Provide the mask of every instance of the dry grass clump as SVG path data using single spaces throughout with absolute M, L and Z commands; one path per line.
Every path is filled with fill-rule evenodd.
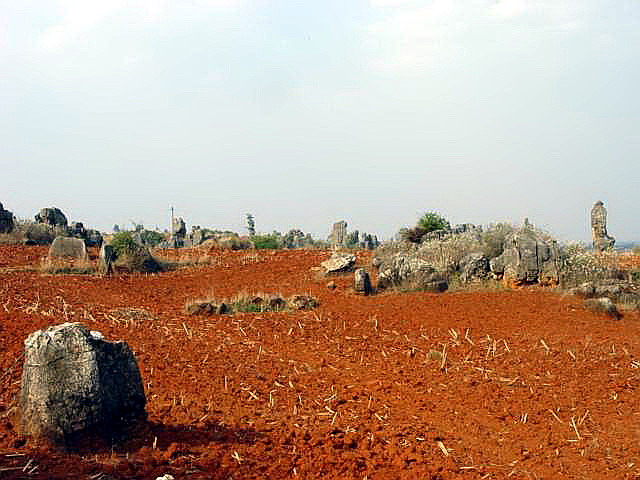
M 250 313 L 279 312 L 295 310 L 307 310 L 315 308 L 319 305 L 318 300 L 309 295 L 293 295 L 286 299 L 280 294 L 254 293 L 242 292 L 229 299 L 217 299 L 214 297 L 189 301 L 185 304 L 185 312 L 191 315 L 228 314 L 239 313 Z
M 89 275 L 97 273 L 97 268 L 89 259 L 74 259 L 54 258 L 47 257 L 42 260 L 38 269 L 41 273 L 52 274 L 87 274 Z

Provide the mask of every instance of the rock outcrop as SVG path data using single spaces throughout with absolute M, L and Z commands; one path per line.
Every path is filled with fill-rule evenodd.
M 347 232 L 347 221 L 340 221 L 333 224 L 331 233 L 328 240 L 332 247 L 338 247 L 345 246 L 346 242 Z
M 99 332 L 91 332 L 79 323 L 66 323 L 34 332 L 25 340 L 25 356 L 20 397 L 20 424 L 22 433 L 54 442 L 68 444 L 80 435 L 87 433 L 101 434 L 109 439 L 118 434 L 121 428 L 146 417 L 144 391 L 138 366 L 131 350 L 125 342 L 106 342 Z
M 48 255 L 48 259 L 69 259 L 79 261 L 88 261 L 88 256 L 85 243 L 82 239 L 71 237 L 65 237 L 57 236 L 54 240 L 49 249 Z
M 410 252 L 401 252 L 392 256 L 389 260 L 382 263 L 379 267 L 377 287 L 379 291 L 385 289 L 392 287 L 396 287 L 409 290 L 420 290 L 434 292 L 445 292 L 448 288 L 448 281 L 446 275 L 437 271 L 431 264 L 426 261 L 421 259 Z
M 356 261 L 356 256 L 352 254 L 346 253 L 341 253 L 335 252 L 329 259 L 322 262 L 321 265 L 325 272 L 325 274 L 333 274 L 347 272 L 352 271 L 354 265 Z
M 13 230 L 14 226 L 14 217 L 13 213 L 9 211 L 4 209 L 3 205 L 0 202 L 0 234 L 4 234 L 9 233 Z
M 39 213 L 35 215 L 35 221 L 53 227 L 62 227 L 66 228 L 68 224 L 67 218 L 61 210 L 55 207 L 41 209 Z
M 615 241 L 614 237 L 608 235 L 607 228 L 607 211 L 602 201 L 598 201 L 594 205 L 591 211 L 591 223 L 593 247 L 596 252 L 601 252 L 613 248 Z
M 490 264 L 491 270 L 498 278 L 502 278 L 505 284 L 510 287 L 516 287 L 533 284 L 539 284 L 547 286 L 554 286 L 558 284 L 560 273 L 560 253 L 556 242 L 537 231 L 530 225 L 526 223 L 523 227 L 511 233 L 505 238 L 503 254 L 491 260 Z

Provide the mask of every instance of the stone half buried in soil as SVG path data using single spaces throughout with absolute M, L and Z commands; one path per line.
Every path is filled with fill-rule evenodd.
M 97 434 L 106 439 L 117 437 L 124 428 L 146 418 L 144 391 L 138 366 L 131 350 L 125 342 L 106 342 L 99 332 L 94 332 L 77 323 L 66 323 L 34 332 L 25 341 L 25 356 L 20 397 L 20 426 L 22 433 L 38 439 L 69 446 L 83 436 Z
M 356 261 L 356 256 L 352 254 L 335 252 L 329 259 L 322 262 L 321 265 L 326 275 L 353 271 L 352 270 L 354 265 Z

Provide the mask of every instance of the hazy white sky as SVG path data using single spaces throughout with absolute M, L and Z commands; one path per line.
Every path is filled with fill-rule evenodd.
M 254 213 L 259 231 L 297 227 L 325 237 L 332 222 L 345 218 L 351 227 L 388 237 L 426 210 L 438 210 L 455 223 L 520 222 L 525 216 L 563 239 L 589 239 L 588 213 L 595 200 L 603 200 L 609 211 L 609 231 L 620 240 L 640 240 L 640 3 L 635 0 L 368 0 L 281 1 L 255 0 L 59 0 L 10 0 L 0 3 L 0 201 L 19 217 L 32 217 L 42 206 L 58 206 L 72 219 L 103 229 L 132 220 L 167 227 L 170 204 L 189 224 L 242 230 L 245 211 Z

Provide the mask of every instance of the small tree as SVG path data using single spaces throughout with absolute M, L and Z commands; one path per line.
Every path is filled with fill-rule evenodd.
M 437 213 L 433 212 L 427 212 L 419 218 L 417 224 L 414 228 L 407 228 L 403 229 L 399 232 L 402 239 L 409 242 L 416 243 L 420 243 L 425 235 L 431 232 L 438 230 L 448 229 L 451 227 L 447 219 Z
M 450 225 L 449 221 L 441 215 L 435 212 L 427 212 L 420 217 L 417 223 L 417 227 L 421 229 L 426 233 L 438 230 L 449 229 Z
M 256 235 L 255 224 L 254 216 L 250 213 L 246 213 L 247 228 L 250 237 L 251 236 L 252 237 Z

